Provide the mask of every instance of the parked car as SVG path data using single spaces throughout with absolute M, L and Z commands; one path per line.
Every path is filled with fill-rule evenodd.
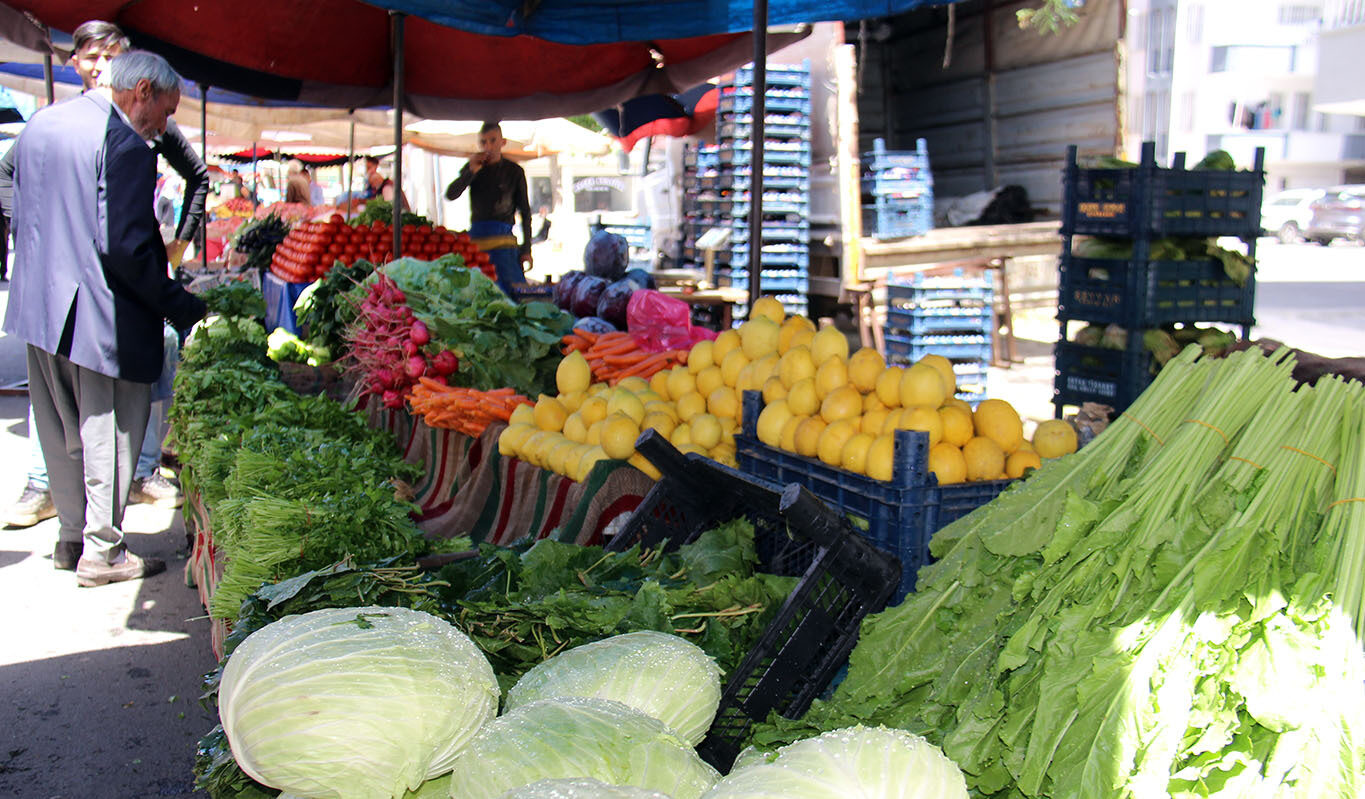
M 1307 228 L 1312 215 L 1311 203 L 1323 196 L 1325 191 L 1321 189 L 1289 189 L 1267 196 L 1263 202 L 1261 218 L 1261 226 L 1267 235 L 1276 237 L 1281 243 L 1294 243 L 1302 240 L 1303 232 Z
M 1324 246 L 1339 238 L 1365 243 L 1365 185 L 1345 185 L 1328 189 L 1325 195 L 1311 204 L 1312 214 L 1304 233 L 1306 239 Z

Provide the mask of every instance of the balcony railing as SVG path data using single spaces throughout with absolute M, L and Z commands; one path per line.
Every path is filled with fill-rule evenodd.
M 1258 130 L 1208 135 L 1207 150 L 1223 149 L 1228 152 L 1238 164 L 1248 164 L 1254 162 L 1254 152 L 1257 147 L 1265 147 L 1266 162 L 1337 163 L 1352 161 L 1365 161 L 1365 134 L 1331 133 L 1279 130 Z
M 1326 5 L 1323 12 L 1323 28 L 1329 30 L 1365 24 L 1365 0 L 1330 0 Z

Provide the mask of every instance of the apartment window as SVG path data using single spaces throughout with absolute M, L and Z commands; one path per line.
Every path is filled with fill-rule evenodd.
M 1280 25 L 1306 25 L 1318 22 L 1322 17 L 1322 9 L 1315 5 L 1280 5 L 1278 9 L 1278 20 Z
M 1191 91 L 1185 91 L 1181 95 L 1180 127 L 1185 132 L 1192 132 L 1195 127 L 1196 103 L 1195 93 Z
M 1204 8 L 1202 4 L 1195 3 L 1188 10 L 1186 29 L 1186 37 L 1190 44 L 1199 44 L 1202 39 L 1202 30 L 1204 14 Z
M 1309 120 L 1311 105 L 1311 94 L 1307 92 L 1295 92 L 1292 99 L 1292 117 L 1290 125 L 1295 130 L 1304 131 L 1309 130 Z
M 1210 72 L 1285 73 L 1293 72 L 1295 57 L 1295 48 L 1291 46 L 1260 46 L 1238 45 L 1212 47 Z
M 1149 12 L 1147 31 L 1147 69 L 1149 74 L 1156 75 L 1170 74 L 1173 64 L 1175 30 L 1174 32 L 1175 8 L 1161 8 Z

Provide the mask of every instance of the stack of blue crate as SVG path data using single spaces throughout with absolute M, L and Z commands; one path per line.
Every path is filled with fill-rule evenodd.
M 894 152 L 886 150 L 884 140 L 879 138 L 874 141 L 874 152 L 864 154 L 862 184 L 864 233 L 879 239 L 891 239 L 919 235 L 933 229 L 933 183 L 925 139 L 917 139 L 917 151 Z
M 684 148 L 683 161 L 683 197 L 682 208 L 683 224 L 680 256 L 682 260 L 700 263 L 705 255 L 696 245 L 697 239 L 712 227 L 729 225 L 728 217 L 720 216 L 722 200 L 728 191 L 727 176 L 720 170 L 719 147 L 713 144 L 709 145 L 689 142 Z M 729 248 L 717 251 L 717 261 L 721 263 L 729 262 Z
M 992 357 L 993 285 L 990 277 L 978 278 L 963 277 L 960 273 L 950 277 L 926 277 L 918 274 L 907 280 L 889 282 L 887 286 L 887 313 L 884 328 L 886 359 L 889 365 L 909 366 L 928 354 L 942 355 L 951 362 L 957 379 L 958 397 L 973 403 L 985 399 L 987 366 Z

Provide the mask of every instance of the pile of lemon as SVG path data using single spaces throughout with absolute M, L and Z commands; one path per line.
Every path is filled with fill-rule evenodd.
M 805 316 L 786 317 L 779 301 L 762 297 L 752 308 L 749 322 L 692 347 L 685 365 L 657 373 L 649 380 L 628 377 L 613 387 L 592 381 L 590 368 L 580 352 L 571 353 L 557 367 L 557 396 L 542 395 L 534 405 L 518 408 L 498 441 L 501 452 L 581 482 L 602 459 L 626 460 L 657 480 L 659 472 L 633 448 L 641 432 L 652 428 L 682 452 L 696 452 L 728 465 L 735 466 L 735 435 L 740 426 L 742 391 L 762 391 L 766 405 L 758 421 L 758 437 L 767 444 L 882 480 L 890 480 L 894 429 L 925 430 L 931 440 L 930 465 L 942 484 L 1017 476 L 1042 461 L 1076 449 L 1071 426 L 1040 428 L 1032 446 L 1024 440 L 1019 415 L 1004 401 L 988 400 L 975 410 L 954 397 L 955 383 L 950 361 L 933 355 L 908 368 L 887 367 L 877 351 L 863 348 L 850 356 L 846 337 L 832 326 L 818 331 Z

